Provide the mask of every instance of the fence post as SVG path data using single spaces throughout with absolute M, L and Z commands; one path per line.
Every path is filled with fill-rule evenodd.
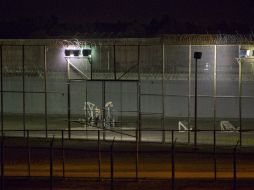
M 218 180 L 217 179 L 217 167 L 216 152 L 216 132 L 214 129 L 213 134 L 213 141 L 214 139 L 213 148 L 213 154 L 214 168 L 214 181 Z
M 53 188 L 53 149 L 54 135 L 53 136 L 53 137 L 51 141 L 50 142 L 50 190 L 54 189 Z
M 1 139 L 1 187 L 0 185 L 1 189 L 2 190 L 4 190 L 4 136 L 2 136 Z
M 115 137 L 114 138 L 110 147 L 110 157 L 111 163 L 110 161 L 111 169 L 111 190 L 114 190 L 114 163 L 113 152 L 113 148 Z
M 218 180 L 217 179 L 217 164 L 216 155 L 214 152 L 214 158 L 213 156 L 214 164 L 214 181 Z
M 171 150 L 171 170 L 172 168 L 171 173 L 172 173 L 171 176 L 172 176 L 171 179 L 171 189 L 174 190 L 175 190 L 175 144 L 177 139 L 174 140 L 176 141 L 172 141 Z M 173 130 L 172 133 L 173 135 Z
M 97 131 L 98 135 L 98 178 L 100 182 L 101 179 L 101 157 L 100 142 L 100 130 Z
M 236 172 L 237 174 L 236 168 L 237 170 L 236 166 L 237 162 L 236 164 L 236 155 L 237 151 L 236 153 L 237 147 L 240 141 L 238 140 L 236 145 L 235 146 L 233 150 L 233 190 L 236 190 L 237 188 L 237 177 Z
M 140 141 L 139 137 L 140 137 L 139 135 L 139 131 L 136 130 L 136 169 L 135 167 L 136 174 L 135 172 L 136 181 L 137 181 L 139 177 L 139 172 L 138 174 L 139 168 L 139 145 Z
M 61 133 L 62 133 L 61 138 L 61 142 L 62 156 L 62 176 L 64 179 L 65 175 L 65 159 L 64 144 L 64 130 L 62 130 Z
M 29 140 L 30 135 L 29 134 L 29 130 L 25 131 L 28 133 L 26 135 L 27 139 L 26 137 L 27 145 L 27 150 L 28 156 L 27 154 L 28 158 L 27 157 L 28 161 L 27 159 L 28 169 L 28 177 L 32 176 L 31 175 L 31 150 Z

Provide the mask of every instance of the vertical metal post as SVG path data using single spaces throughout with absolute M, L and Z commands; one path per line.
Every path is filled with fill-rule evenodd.
M 239 136 L 239 142 L 241 147 L 242 145 L 242 62 L 240 58 L 238 62 L 239 64 L 239 130 L 240 128 L 239 133 L 240 131 Z M 240 54 L 240 45 L 239 47 L 239 56 Z
M 171 144 L 173 144 L 174 140 L 174 130 L 172 128 L 171 133 Z
M 91 53 L 91 57 L 89 61 L 90 63 L 90 77 L 92 81 L 93 79 L 93 65 L 92 52 Z
M 86 105 L 85 111 L 85 115 L 86 129 L 88 125 L 88 115 L 87 108 L 88 110 L 87 104 L 88 100 L 87 96 L 88 98 L 87 91 L 88 87 L 87 89 L 88 83 L 88 82 L 86 79 L 85 84 L 85 100 L 86 102 L 85 107 Z
M 120 82 L 120 124 L 121 140 L 122 142 L 122 135 L 123 137 L 122 133 L 122 129 L 123 125 L 122 126 L 123 118 L 123 107 L 122 103 L 123 104 L 122 100 L 123 92 L 122 86 L 122 82 Z M 125 40 L 124 47 L 124 64 L 126 65 L 128 64 L 127 59 L 127 49 L 126 42 Z
M 141 73 L 140 56 L 140 44 L 138 44 L 138 76 L 137 91 L 137 102 L 138 106 L 137 104 L 138 110 L 138 135 L 137 133 L 138 137 L 138 141 L 141 141 L 141 125 L 142 127 L 141 118 L 141 94 L 140 96 L 141 92 L 140 93 L 141 89 L 141 75 L 140 71 Z
M 101 178 L 101 154 L 100 139 L 100 130 L 96 131 L 98 132 L 98 179 L 100 182 Z
M 188 78 L 188 129 L 190 129 L 191 120 L 190 116 L 191 117 L 190 103 L 191 101 L 191 59 L 192 61 L 191 55 L 192 47 L 193 46 L 189 45 L 189 64 L 188 62 L 189 66 L 188 64 L 189 69 Z M 190 144 L 190 136 L 191 132 L 192 131 L 188 130 L 188 144 Z
M 45 120 L 45 126 L 46 138 L 48 138 L 48 117 L 47 102 L 47 48 L 48 47 L 44 46 L 44 106 L 45 116 L 44 114 Z
M 70 85 L 70 81 L 71 83 L 70 76 L 70 69 L 69 60 L 67 60 L 67 104 L 68 120 L 68 138 L 71 139 L 71 125 L 70 121 L 71 123 L 70 119 L 71 115 L 71 110 L 70 106 L 71 102 Z
M 0 190 L 4 190 L 4 137 L 2 134 L 1 139 L 1 183 L 0 187 L 1 189 Z
M 233 155 L 233 190 L 236 190 L 237 189 L 236 185 L 237 187 L 237 183 L 236 168 L 236 150 L 234 150 Z
M 0 67 L 1 77 L 1 183 L 0 188 L 1 188 L 0 190 L 4 190 L 4 138 L 3 121 L 3 61 L 2 46 L 0 46 L 1 65 Z
M 171 170 L 172 168 L 171 173 L 172 173 L 171 176 L 171 189 L 174 190 L 175 190 L 175 145 L 176 139 L 175 142 L 172 138 L 171 153 Z
M 28 157 L 27 160 L 28 158 L 27 163 L 28 175 L 30 178 L 31 174 L 31 151 L 29 139 L 30 135 L 29 134 L 29 130 L 26 131 L 27 135 L 26 133 L 27 148 L 27 151 L 28 155 L 27 155 Z
M 194 113 L 194 146 L 195 150 L 197 146 L 197 71 L 198 73 L 197 68 L 198 70 L 197 63 L 197 57 L 195 60 L 195 98 Z
M 102 81 L 102 107 L 103 115 L 102 113 L 103 117 L 102 119 L 103 131 L 103 140 L 107 139 L 106 138 L 106 133 L 105 128 L 106 130 L 105 125 L 105 103 L 106 101 L 105 96 L 106 86 L 105 88 L 106 84 L 105 81 Z
M 25 93 L 25 47 L 26 46 L 22 45 L 22 99 L 23 107 L 22 105 L 23 109 L 22 116 L 23 126 L 23 130 L 24 138 L 26 134 L 25 135 L 26 131 L 26 117 L 25 119 L 26 112 L 26 108 L 25 104 L 26 106 Z
M 164 86 L 165 74 L 165 46 L 163 41 L 162 48 L 162 122 L 161 120 L 162 124 L 162 143 L 165 143 L 165 107 L 164 105 L 165 101 L 165 90 Z
M 236 190 L 237 188 L 237 168 L 236 167 L 237 163 L 236 159 L 236 155 L 237 151 L 236 153 L 237 147 L 240 141 L 238 139 L 238 141 L 233 150 L 233 190 Z
M 137 91 L 137 103 L 138 119 L 138 125 L 136 129 L 136 180 L 138 180 L 139 176 L 139 144 L 141 140 L 141 101 L 140 92 L 141 88 L 140 67 L 140 44 L 138 44 L 138 69 L 138 74 Z
M 123 92 L 122 86 L 122 82 L 120 82 L 120 123 L 121 137 L 121 141 L 122 139 L 122 129 L 123 115 L 123 105 L 121 104 L 123 104 L 122 100 Z
M 64 143 L 64 130 L 62 130 L 61 132 L 62 134 L 61 135 L 62 139 L 61 137 L 61 142 L 62 156 L 62 176 L 64 179 L 65 175 L 65 158 Z
M 213 100 L 214 100 L 213 103 L 213 116 L 214 114 L 213 123 L 213 129 L 214 137 L 213 141 L 214 140 L 213 144 L 214 150 L 215 152 L 216 142 L 216 104 L 217 88 L 217 47 L 215 44 L 214 49 L 215 53 L 214 54 L 214 72 L 213 70 L 214 76 L 213 75 L 214 82 L 214 86 L 213 93 L 214 91 Z
M 4 112 L 3 107 L 3 59 L 2 46 L 0 46 L 0 52 L 1 60 L 0 58 L 1 63 L 0 63 L 1 65 L 0 66 L 1 82 L 1 137 L 3 138 L 4 133 L 3 118 L 4 120 L 3 115 L 3 110 Z
M 110 161 L 111 171 L 111 190 L 114 190 L 114 161 L 113 152 L 114 138 L 110 147 L 110 157 L 111 163 Z
M 214 99 L 213 104 L 214 104 L 213 107 L 214 116 L 213 121 L 213 153 L 214 169 L 214 179 L 216 182 L 217 178 L 217 168 L 216 151 L 216 104 L 217 88 L 217 47 L 215 44 L 214 49 L 214 72 L 213 70 L 214 76 L 213 75 L 214 83 L 214 87 L 213 92 L 214 90 L 213 101 Z
M 54 189 L 53 188 L 53 149 L 54 135 L 52 139 L 50 142 L 50 190 Z
M 113 61 L 114 67 L 114 80 L 118 79 L 117 78 L 116 73 L 116 54 L 115 43 L 114 41 L 113 52 L 113 59 L 114 63 Z
M 214 169 L 214 181 L 218 180 L 217 179 L 217 165 L 216 152 L 214 151 L 213 155 Z

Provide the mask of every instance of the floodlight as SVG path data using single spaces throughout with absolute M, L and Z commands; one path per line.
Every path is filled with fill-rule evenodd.
M 246 49 L 240 49 L 240 58 L 246 58 L 250 56 L 250 50 Z
M 201 59 L 202 55 L 202 52 L 194 52 L 194 58 L 197 59 Z
M 71 54 L 71 50 L 66 49 L 65 52 L 65 56 L 70 56 Z
M 250 55 L 250 50 L 247 50 L 246 54 L 248 58 Z
M 80 50 L 72 50 L 74 56 L 79 56 L 80 54 Z
M 83 56 L 88 57 L 86 56 L 90 57 L 91 55 L 91 49 L 83 49 L 82 52 Z

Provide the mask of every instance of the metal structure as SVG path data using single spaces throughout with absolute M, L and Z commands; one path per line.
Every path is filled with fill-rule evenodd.
M 32 126 L 33 117 L 30 104 L 30 97 L 37 96 L 42 103 L 43 117 L 38 118 L 43 124 L 46 138 L 49 132 L 53 116 L 50 103 L 55 95 L 65 94 L 62 98 L 65 110 L 64 117 L 67 125 L 68 137 L 71 138 L 73 125 L 72 120 L 80 118 L 79 111 L 84 111 L 83 102 L 93 102 L 101 114 L 89 111 L 87 104 L 85 110 L 93 122 L 98 118 L 98 123 L 103 122 L 104 137 L 108 132 L 108 126 L 113 126 L 116 122 L 112 114 L 119 119 L 117 123 L 122 135 L 127 135 L 123 130 L 135 128 L 135 140 L 140 143 L 146 134 L 145 130 L 161 129 L 160 136 L 158 140 L 165 143 L 170 136 L 167 130 L 176 130 L 179 122 L 184 120 L 188 121 L 188 126 L 192 126 L 194 119 L 196 124 L 193 130 L 187 130 L 187 142 L 197 144 L 203 130 L 210 130 L 214 137 L 212 144 L 217 145 L 217 131 L 220 127 L 220 122 L 226 120 L 239 128 L 238 136 L 232 143 L 239 138 L 241 146 L 247 129 L 244 116 L 246 102 L 252 102 L 254 94 L 244 95 L 247 81 L 251 86 L 253 81 L 252 70 L 246 71 L 244 65 L 253 65 L 253 56 L 240 57 L 240 49 L 248 49 L 252 50 L 253 36 L 208 35 L 198 36 L 194 35 L 184 36 L 177 35 L 175 36 L 164 36 L 158 39 L 128 39 L 122 40 L 118 39 L 78 40 L 47 40 L 38 42 L 32 41 L 3 41 L 1 47 L 1 133 L 8 129 L 5 124 L 6 104 L 4 98 L 10 94 L 22 95 L 22 99 L 20 99 L 23 137 L 26 135 L 25 131 L 30 128 L 27 123 Z M 89 47 L 91 51 L 91 56 L 64 56 L 64 49 L 71 46 L 78 48 Z M 227 57 L 233 58 L 231 62 L 235 61 L 239 64 L 223 65 L 222 52 L 223 48 L 232 48 L 238 47 L 239 53 Z M 237 108 L 230 118 L 220 116 L 222 101 L 237 104 Z M 237 93 L 223 93 L 222 81 L 234 81 L 238 83 Z M 56 72 L 52 65 L 60 68 L 56 61 L 51 61 L 53 49 L 61 49 L 61 54 L 56 55 L 63 58 L 66 62 L 61 64 L 61 71 Z M 207 119 L 200 116 L 201 105 L 201 101 L 206 101 L 211 113 Z M 54 90 L 50 81 L 58 82 L 58 74 L 67 91 Z M 14 76 L 21 82 L 21 87 L 9 88 L 6 81 Z M 28 89 L 31 84 L 29 77 L 34 81 L 39 80 L 44 85 L 37 89 Z M 198 64 L 194 65 L 193 55 L 197 51 L 202 52 L 204 56 Z M 42 52 L 43 56 L 32 61 L 30 55 L 34 48 Z M 11 56 L 11 52 L 16 53 L 20 59 L 16 60 Z M 112 113 L 112 104 L 105 106 L 108 101 L 114 102 L 114 110 Z M 184 113 L 176 113 L 184 104 Z M 193 93 L 194 81 L 196 81 L 197 90 Z M 19 63 L 19 68 L 14 67 L 11 62 Z M 194 66 L 196 66 L 196 80 L 194 80 Z M 205 123 L 210 123 L 207 128 L 203 127 Z M 128 105 L 128 100 L 132 102 L 131 106 Z M 76 103 L 82 97 L 82 102 Z M 193 104 L 193 99 L 199 104 Z M 33 67 L 32 62 L 38 67 Z M 126 95 L 131 91 L 130 96 Z M 204 84 L 209 84 L 208 88 Z

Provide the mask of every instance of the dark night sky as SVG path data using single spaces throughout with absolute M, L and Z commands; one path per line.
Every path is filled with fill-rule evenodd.
M 254 33 L 254 23 L 253 19 L 254 9 L 254 0 L 67 0 L 0 0 L 0 30 L 0 38 L 24 38 L 48 36 L 68 36 L 87 33 L 90 34 L 97 33 L 101 34 L 105 33 L 111 35 L 111 33 L 124 36 L 154 36 L 162 34 L 177 33 Z
M 147 22 L 151 20 L 151 18 L 160 18 L 161 16 L 166 14 L 174 18 L 186 21 L 199 22 L 201 23 L 218 21 L 219 20 L 231 21 L 254 22 L 252 21 L 254 10 L 254 0 L 88 0 L 42 0 L 0 0 L 0 14 L 1 18 L 14 18 L 22 16 L 43 16 L 54 15 L 64 21 L 78 20 L 78 22 L 99 20 L 102 21 L 115 21 L 120 20 L 124 21 L 137 19 L 138 21 Z

